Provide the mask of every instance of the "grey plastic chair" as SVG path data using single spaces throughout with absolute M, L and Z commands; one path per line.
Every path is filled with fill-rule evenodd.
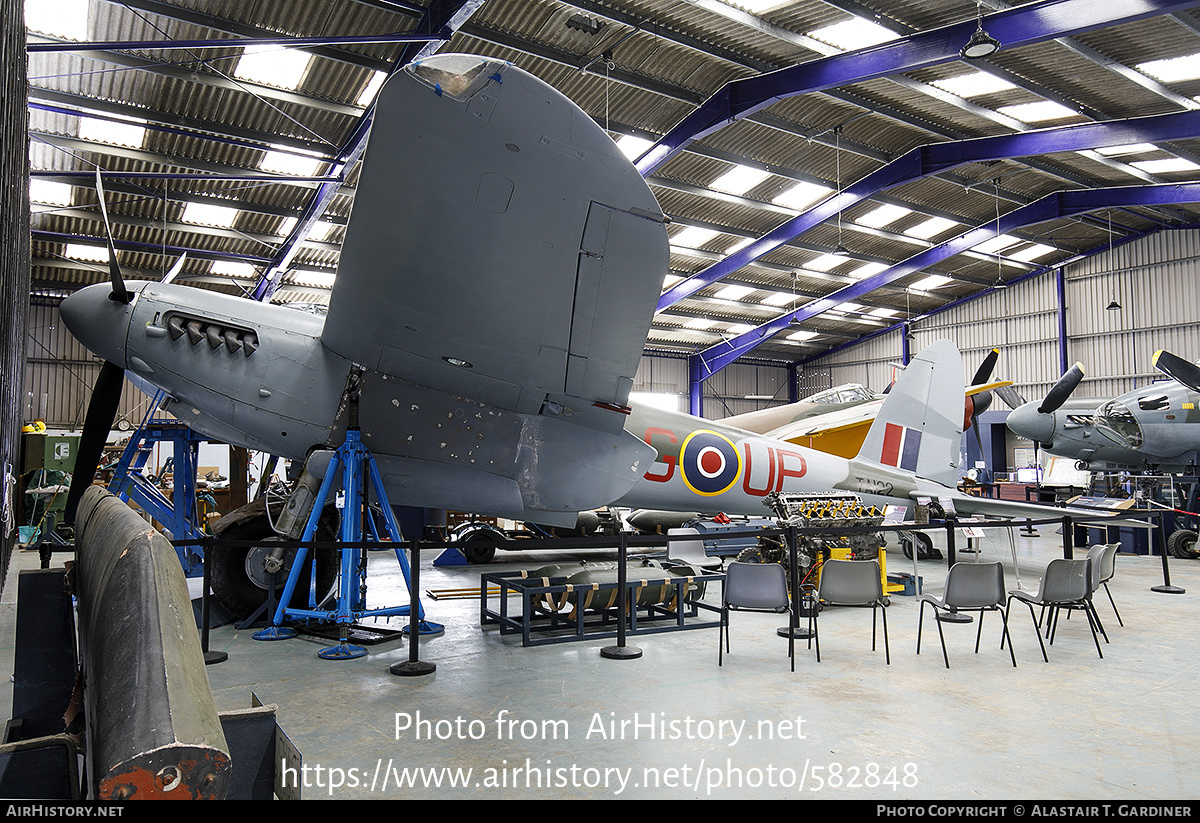
M 680 527 L 668 529 L 667 556 L 668 560 L 674 562 L 706 569 L 721 569 L 724 564 L 724 559 L 719 556 L 708 556 L 704 546 L 703 538 L 699 536 L 699 531 L 691 527 Z
M 920 597 L 920 612 L 916 653 L 920 654 L 925 606 L 932 605 L 942 647 L 945 668 L 950 668 L 942 625 L 943 622 L 950 622 L 949 615 L 967 611 L 979 612 L 975 653 L 979 653 L 984 611 L 995 611 L 1001 614 L 1003 621 L 1001 649 L 1007 640 L 1013 665 L 1017 666 L 1008 631 L 1007 615 L 1003 607 L 1006 594 L 1003 568 L 999 562 L 988 563 L 956 563 L 949 571 L 943 595 L 940 599 L 932 595 L 924 594 Z
M 825 605 L 860 606 L 872 606 L 872 651 L 876 649 L 876 612 L 882 611 L 883 630 L 886 662 L 890 665 L 890 650 L 888 640 L 886 609 L 879 563 L 875 560 L 836 560 L 831 559 L 823 562 L 820 568 L 820 578 L 818 590 L 819 601 Z M 820 662 L 819 621 L 810 618 L 811 629 L 810 644 L 815 641 L 817 661 Z
M 1103 657 L 1090 600 L 1091 586 L 1091 560 L 1086 558 L 1070 560 L 1062 558 L 1051 561 L 1042 578 L 1039 590 L 1036 596 L 1020 590 L 1010 591 L 1006 606 L 1006 619 L 1014 599 L 1028 604 L 1045 663 L 1048 659 L 1038 617 L 1034 610 L 1035 605 L 1041 607 L 1047 621 L 1047 634 L 1052 645 L 1056 632 L 1059 610 L 1073 607 L 1082 610 L 1087 617 L 1098 654 Z
M 787 614 L 792 626 L 792 612 L 784 567 L 777 563 L 756 563 L 734 562 L 728 566 L 724 585 L 719 634 L 719 666 L 723 664 L 723 653 L 729 650 L 729 612 L 739 610 Z M 794 632 L 789 632 L 788 650 L 792 671 L 794 671 Z
M 1120 549 L 1120 543 L 1105 544 L 1105 551 L 1100 554 L 1099 567 L 1096 571 L 1096 577 L 1098 581 L 1104 588 L 1119 623 L 1123 628 L 1123 623 L 1112 596 L 1108 584 L 1115 575 L 1115 558 Z

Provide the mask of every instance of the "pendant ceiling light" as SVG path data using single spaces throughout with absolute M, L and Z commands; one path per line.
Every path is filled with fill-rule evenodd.
M 982 5 L 980 1 L 977 5 L 977 29 L 960 51 L 961 56 L 968 59 L 978 59 L 990 56 L 996 53 L 1001 47 L 1001 43 L 985 32 L 982 26 Z

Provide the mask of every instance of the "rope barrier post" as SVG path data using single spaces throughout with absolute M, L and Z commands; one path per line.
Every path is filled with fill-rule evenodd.
M 642 657 L 642 650 L 637 647 L 626 646 L 626 633 L 625 629 L 627 617 L 626 611 L 628 606 L 626 565 L 627 535 L 623 532 L 619 535 L 618 544 L 618 596 L 617 603 L 618 613 L 617 645 L 602 648 L 600 653 L 603 658 L 619 660 L 636 659 Z
M 228 654 L 222 651 L 216 652 L 209 651 L 210 619 L 210 559 L 213 553 L 214 539 L 211 535 L 206 535 L 202 538 L 201 545 L 203 552 L 202 577 L 201 614 L 201 647 L 205 665 L 221 663 L 228 659 Z
M 1161 542 L 1161 561 L 1164 581 L 1162 585 L 1155 586 L 1151 587 L 1151 591 L 1158 593 L 1179 594 L 1185 593 L 1185 589 L 1172 585 L 1170 580 L 1167 544 L 1164 526 L 1164 516 L 1160 513 L 1158 516 L 1159 530 L 1162 537 Z
M 430 674 L 436 671 L 436 664 L 419 660 L 419 646 L 421 615 L 421 608 L 419 599 L 420 553 L 420 539 L 414 539 L 411 543 L 410 583 L 409 630 L 409 660 L 392 664 L 389 668 L 390 673 L 399 676 L 420 676 Z

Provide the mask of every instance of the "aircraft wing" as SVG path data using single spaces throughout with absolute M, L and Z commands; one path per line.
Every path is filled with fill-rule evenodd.
M 662 210 L 644 181 L 604 130 L 570 100 L 539 79 L 504 61 L 465 55 L 437 55 L 394 74 L 380 92 L 322 338 L 327 348 L 361 365 L 441 391 L 506 409 L 537 414 L 546 403 L 582 398 L 580 406 L 625 407 L 669 260 Z M 618 428 L 624 415 L 609 414 Z

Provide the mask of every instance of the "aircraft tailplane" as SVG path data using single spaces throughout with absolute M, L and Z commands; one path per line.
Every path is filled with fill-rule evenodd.
M 965 387 L 961 354 L 951 341 L 940 340 L 925 348 L 905 368 L 887 395 L 861 447 L 858 458 L 912 472 L 917 476 L 953 487 L 957 484 L 963 416 L 962 410 Z

